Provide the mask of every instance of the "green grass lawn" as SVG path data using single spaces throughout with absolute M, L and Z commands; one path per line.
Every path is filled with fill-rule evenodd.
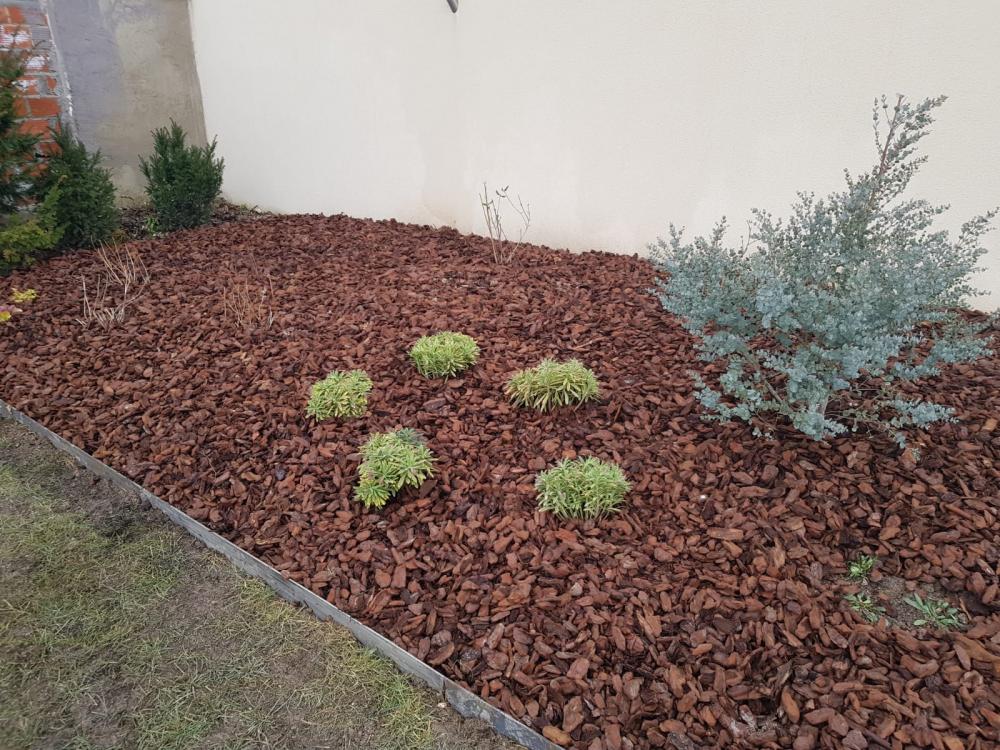
M 0 421 L 0 747 L 9 750 L 28 748 L 155 748 L 510 748 L 478 724 L 465 722 L 441 706 L 434 695 L 408 682 L 391 663 L 362 648 L 346 631 L 280 601 L 260 582 L 243 576 L 131 498 L 85 473 L 15 424 Z

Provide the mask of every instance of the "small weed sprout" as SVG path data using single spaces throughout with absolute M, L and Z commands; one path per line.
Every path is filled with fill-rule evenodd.
M 915 609 L 921 614 L 921 618 L 913 621 L 914 626 L 928 626 L 941 629 L 954 629 L 962 627 L 965 623 L 965 617 L 958 609 L 943 601 L 931 598 L 924 599 L 915 593 L 904 599 L 904 602 Z
M 562 518 L 597 518 L 617 511 L 630 485 L 620 467 L 612 463 L 606 463 L 592 457 L 561 461 L 553 468 L 539 474 L 536 480 L 540 510 L 551 512 Z
M 468 335 L 448 331 L 420 338 L 409 351 L 409 355 L 417 370 L 426 377 L 448 377 L 453 376 L 469 368 L 477 361 L 480 351 L 476 341 Z
M 572 404 L 579 404 L 597 398 L 599 394 L 599 385 L 594 373 L 576 359 L 561 363 L 547 358 L 535 367 L 516 373 L 509 381 L 506 387 L 506 393 L 513 403 L 520 406 L 526 406 L 540 411 Z
M 855 594 L 849 594 L 845 596 L 845 600 L 853 610 L 857 612 L 867 621 L 873 623 L 877 622 L 885 613 L 885 609 L 873 601 L 870 594 L 862 592 Z
M 359 481 L 355 488 L 355 498 L 367 508 L 381 508 L 401 490 L 408 487 L 416 488 L 433 475 L 434 457 L 420 433 L 411 429 L 402 429 L 388 433 L 378 433 L 372 436 L 361 449 L 363 460 L 359 468 Z
M 365 372 L 360 370 L 346 372 L 334 371 L 321 380 L 312 385 L 306 411 L 307 415 L 322 421 L 332 417 L 345 418 L 354 418 L 362 416 L 366 411 L 368 402 L 367 397 L 372 387 L 372 382 Z
M 525 204 L 518 195 L 516 201 L 509 196 L 509 186 L 494 191 L 492 198 L 485 182 L 479 199 L 484 215 L 494 261 L 498 264 L 505 265 L 512 263 L 529 229 L 531 220 L 530 204 Z M 521 224 L 517 241 L 510 241 L 503 226 L 503 212 L 501 207 L 505 204 L 516 212 Z
M 866 581 L 877 562 L 877 557 L 862 554 L 848 564 L 848 579 L 856 581 Z

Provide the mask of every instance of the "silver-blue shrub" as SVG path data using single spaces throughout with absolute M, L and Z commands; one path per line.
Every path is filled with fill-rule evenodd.
M 909 182 L 926 157 L 916 155 L 916 144 L 928 133 L 933 110 L 945 101 L 943 96 L 912 105 L 900 96 L 893 106 L 884 97 L 875 104 L 873 116 L 877 157 L 873 170 L 857 176 L 846 173 L 846 189 L 818 200 L 812 193 L 800 193 L 789 218 L 779 221 L 763 210 L 753 211 L 748 241 L 735 248 L 724 244 L 725 218 L 708 237 L 686 242 L 672 224 L 669 237 L 650 246 L 651 256 L 662 273 L 655 290 L 665 309 L 680 317 L 686 329 L 696 336 L 703 361 L 724 361 L 727 365 L 716 389 L 694 374 L 701 404 L 715 420 L 741 419 L 755 424 L 755 431 L 781 417 L 810 438 L 822 439 L 864 426 L 888 431 L 902 447 L 906 429 L 953 418 L 951 408 L 901 394 L 898 383 L 937 374 L 941 365 L 972 360 L 990 353 L 982 326 L 969 323 L 961 314 L 968 297 L 979 294 L 970 281 L 985 250 L 979 242 L 997 211 L 967 221 L 955 239 L 932 223 L 948 207 L 902 196 Z

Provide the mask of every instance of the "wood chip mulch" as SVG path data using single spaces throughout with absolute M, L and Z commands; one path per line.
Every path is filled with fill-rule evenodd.
M 339 217 L 285 216 L 195 230 L 137 243 L 153 279 L 124 324 L 108 332 L 80 327 L 81 275 L 94 279 L 99 268 L 92 253 L 69 254 L 0 282 L 0 289 L 35 287 L 41 297 L 0 333 L 0 396 L 386 635 L 560 744 L 593 750 L 738 747 L 987 749 L 1000 743 L 1000 598 L 998 594 L 1000 357 L 954 368 L 926 385 L 926 392 L 957 409 L 958 421 L 915 437 L 923 453 L 916 463 L 885 437 L 859 434 L 820 444 L 780 429 L 773 439 L 754 438 L 746 425 L 704 423 L 687 372 L 700 369 L 691 340 L 648 292 L 654 272 L 642 258 L 526 247 L 514 268 L 494 266 L 485 240 L 449 230 Z M 941 591 L 970 618 L 966 630 L 950 632 L 867 623 L 844 604 L 846 562 L 862 552 L 879 555 L 879 574 L 899 578 L 911 589 Z M 620 463 L 634 485 L 625 512 L 600 522 L 561 522 L 535 510 L 534 476 L 561 457 L 593 455 Z M 422 429 L 439 460 L 437 477 L 375 514 L 351 499 L 361 444 L 370 432 L 401 426 Z M 508 375 L 547 356 L 579 358 L 596 371 L 605 395 L 597 404 L 541 415 L 508 405 L 501 392 Z M 368 416 L 345 423 L 316 423 L 304 415 L 309 385 L 333 369 L 364 368 L 374 381 Z M 470 333 L 483 348 L 479 365 L 448 382 L 421 378 L 407 360 L 406 350 L 419 336 L 443 329 Z M 226 261 L 272 276 L 276 320 L 268 330 L 243 330 L 224 311 Z

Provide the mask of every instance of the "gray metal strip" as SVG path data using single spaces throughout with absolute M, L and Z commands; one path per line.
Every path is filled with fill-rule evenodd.
M 287 601 L 306 606 L 321 620 L 331 620 L 349 630 L 359 642 L 393 661 L 402 671 L 418 679 L 443 696 L 452 707 L 462 716 L 481 720 L 489 724 L 500 734 L 532 750 L 560 750 L 557 746 L 518 720 L 480 698 L 386 638 L 296 582 L 285 579 L 279 571 L 210 530 L 202 524 L 27 416 L 0 399 L 0 417 L 18 422 L 90 471 L 126 491 L 136 493 L 145 501 L 206 546 L 225 557 L 243 572 L 261 580 Z

